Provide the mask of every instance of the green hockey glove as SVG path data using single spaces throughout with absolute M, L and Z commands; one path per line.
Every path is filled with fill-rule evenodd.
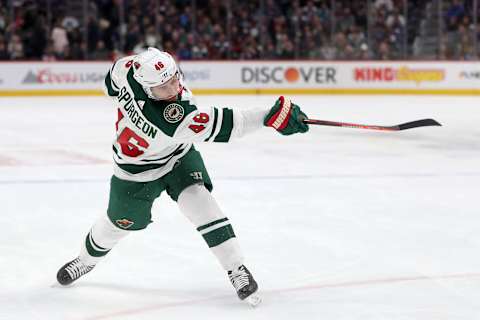
M 290 99 L 280 96 L 277 100 L 275 104 L 271 109 L 264 119 L 264 125 L 267 126 L 272 127 L 283 135 L 290 135 L 296 133 L 306 133 L 309 129 L 308 125 L 302 121 L 307 118 L 306 114 L 301 111 L 299 106 L 291 102 Z

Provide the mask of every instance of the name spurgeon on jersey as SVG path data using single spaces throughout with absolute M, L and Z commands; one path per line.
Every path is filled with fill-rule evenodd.
M 134 70 L 131 61 L 133 57 L 129 56 L 120 59 L 114 63 L 105 77 L 104 86 L 105 93 L 113 99 L 115 105 L 118 109 L 118 116 L 116 124 L 116 133 L 113 143 L 114 172 L 118 178 L 136 182 L 152 181 L 161 177 L 173 170 L 174 166 L 191 148 L 194 142 L 229 142 L 234 128 L 234 122 L 233 109 L 211 107 L 199 109 L 194 103 L 191 91 L 184 85 L 181 93 L 174 99 L 167 101 L 151 99 L 134 77 Z
M 158 129 L 153 127 L 135 110 L 134 103 L 137 103 L 130 94 L 125 86 L 121 88 L 121 89 L 119 94 L 117 98 L 119 102 L 127 113 L 127 115 L 134 125 L 139 129 L 145 134 L 152 138 L 155 138 L 158 132 Z

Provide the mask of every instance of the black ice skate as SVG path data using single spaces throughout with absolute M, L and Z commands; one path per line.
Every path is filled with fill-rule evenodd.
M 228 276 L 232 284 L 237 292 L 239 298 L 248 302 L 250 305 L 255 307 L 257 305 L 261 302 L 261 298 L 256 294 L 258 290 L 258 285 L 249 271 L 243 264 L 235 270 L 228 271 Z
M 70 284 L 93 269 L 95 265 L 85 265 L 77 256 L 77 258 L 67 263 L 58 270 L 57 277 L 57 281 L 62 285 L 68 285 Z

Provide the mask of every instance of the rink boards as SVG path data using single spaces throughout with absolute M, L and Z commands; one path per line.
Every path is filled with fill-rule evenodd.
M 476 95 L 480 94 L 480 66 L 478 62 L 411 62 L 335 61 L 187 61 L 180 64 L 188 84 L 195 94 L 213 95 L 218 94 L 346 94 L 407 94 Z M 83 95 L 89 96 L 102 95 L 102 81 L 112 62 L 8 62 L 0 63 L 0 96 Z

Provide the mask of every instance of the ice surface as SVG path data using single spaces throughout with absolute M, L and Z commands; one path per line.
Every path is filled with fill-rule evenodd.
M 0 319 L 16 320 L 35 319 L 61 320 L 126 319 L 222 319 L 451 320 L 480 320 L 480 105 L 477 97 L 300 96 L 293 99 L 313 118 L 370 124 L 391 125 L 432 116 L 444 125 L 390 133 L 353 129 L 312 126 L 308 134 L 284 137 L 267 128 L 229 144 L 198 144 L 214 183 L 214 195 L 231 220 L 247 258 L 246 264 L 258 280 L 264 302 L 255 310 L 239 302 L 225 274 L 196 231 L 167 196 L 162 195 L 153 208 L 154 222 L 147 230 L 127 237 L 89 274 L 69 288 L 55 286 L 55 275 L 58 268 L 77 254 L 79 247 L 95 217 L 106 210 L 111 169 L 111 148 L 116 112 L 106 98 L 0 98 L 0 191 L 2 226 L 0 237 Z M 214 97 L 198 96 L 199 104 L 235 107 L 272 105 L 274 97 L 226 96 Z

